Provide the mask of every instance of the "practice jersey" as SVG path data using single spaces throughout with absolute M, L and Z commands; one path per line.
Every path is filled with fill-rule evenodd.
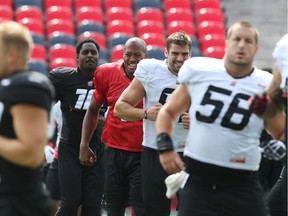
M 123 91 L 128 87 L 131 82 L 131 80 L 125 75 L 123 61 L 118 61 L 120 62 L 108 63 L 99 66 L 96 71 L 94 80 L 95 90 L 93 95 L 96 101 L 97 101 L 101 104 L 103 103 L 107 103 L 109 107 L 107 117 L 103 131 L 102 136 L 102 141 L 106 143 L 109 147 L 129 151 L 137 152 L 141 152 L 142 150 L 143 131 L 142 126 L 142 120 L 136 121 L 126 121 L 114 116 L 114 110 L 115 104 Z M 139 108 L 144 107 L 142 102 L 136 106 Z
M 288 34 L 287 34 L 285 35 L 284 35 L 276 45 L 276 46 L 273 52 L 273 56 L 276 60 L 281 72 L 281 83 L 280 87 L 283 88 L 287 85 L 286 80 L 288 77 Z
M 73 146 L 76 151 L 78 151 L 80 147 L 81 136 L 82 128 L 82 123 L 86 112 L 91 100 L 92 95 L 94 91 L 93 81 L 93 77 L 89 77 L 83 76 L 79 68 L 58 68 L 51 71 L 48 76 L 53 83 L 56 90 L 56 99 L 61 102 L 62 120 L 62 127 L 60 141 L 61 144 Z M 100 140 L 97 135 L 97 132 L 95 131 L 92 137 L 91 142 L 96 142 L 96 143 Z
M 11 110 L 13 106 L 21 104 L 27 104 L 39 107 L 47 111 L 48 115 L 50 112 L 55 94 L 53 86 L 47 77 L 37 72 L 30 72 L 27 71 L 23 72 L 16 72 L 4 78 L 0 82 L 0 135 L 12 139 L 17 138 L 15 132 L 13 125 L 14 120 L 11 114 Z M 11 193 L 24 193 L 41 190 L 42 186 L 41 175 L 40 168 L 33 169 L 18 165 L 8 161 L 0 156 L 0 195 Z
M 142 84 L 145 90 L 146 94 L 144 101 L 144 107 L 149 108 L 155 104 L 160 103 L 163 105 L 169 100 L 170 96 L 175 89 L 179 86 L 179 83 L 176 76 L 169 71 L 165 59 L 164 61 L 153 59 L 145 59 L 140 61 L 134 74 L 135 78 L 139 80 Z M 155 122 L 144 118 L 144 136 L 143 145 L 150 148 L 157 149 L 156 136 Z M 174 148 L 177 152 L 183 151 L 188 131 L 189 130 L 184 129 L 182 124 L 178 119 L 172 137 Z
M 179 72 L 179 81 L 187 85 L 191 99 L 191 105 L 189 109 L 190 121 L 190 128 L 184 155 L 188 156 L 199 161 L 224 167 L 254 171 L 258 169 L 261 156 L 259 145 L 259 139 L 264 126 L 264 121 L 251 112 L 248 105 L 248 99 L 253 96 L 263 92 L 269 85 L 273 76 L 269 73 L 255 68 L 251 74 L 242 78 L 234 78 L 228 74 L 224 66 L 224 61 L 211 58 L 195 57 L 186 61 Z

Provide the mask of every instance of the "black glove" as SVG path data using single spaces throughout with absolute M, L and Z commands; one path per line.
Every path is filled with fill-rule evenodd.
M 286 153 L 286 147 L 285 143 L 280 140 L 272 140 L 268 141 L 265 141 L 260 144 L 260 146 L 262 149 L 263 157 L 268 159 L 269 160 L 276 160 L 276 161 L 280 160 L 285 157 Z

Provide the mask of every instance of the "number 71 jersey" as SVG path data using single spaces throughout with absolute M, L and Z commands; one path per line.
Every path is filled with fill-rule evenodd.
M 258 170 L 261 155 L 259 147 L 259 139 L 264 126 L 264 121 L 250 112 L 248 104 L 248 99 L 252 96 L 263 92 L 269 85 L 272 79 L 272 75 L 264 71 L 255 68 L 248 76 L 237 78 L 232 77 L 225 69 L 223 60 L 210 58 L 196 57 L 186 61 L 179 72 L 179 81 L 188 86 L 189 93 L 192 102 L 189 110 L 190 120 L 191 120 L 189 133 L 184 154 L 200 161 L 230 168 L 249 170 Z

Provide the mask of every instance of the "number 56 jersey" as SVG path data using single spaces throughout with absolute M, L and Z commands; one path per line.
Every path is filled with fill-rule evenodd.
M 248 104 L 248 99 L 256 94 L 262 93 L 266 87 L 268 87 L 272 79 L 272 75 L 264 71 L 255 68 L 249 75 L 239 78 L 234 78 L 226 71 L 223 60 L 210 58 L 196 57 L 186 61 L 179 72 L 179 81 L 187 85 L 191 101 L 191 105 L 189 110 L 190 118 L 190 128 L 184 154 L 202 162 L 230 168 L 248 170 L 258 170 L 261 155 L 259 145 L 259 139 L 264 126 L 264 121 L 250 112 Z

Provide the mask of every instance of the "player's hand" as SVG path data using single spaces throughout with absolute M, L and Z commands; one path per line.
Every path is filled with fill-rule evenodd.
M 97 160 L 96 156 L 93 152 L 88 146 L 84 146 L 80 145 L 79 160 L 82 165 L 88 166 L 92 166 Z
M 249 106 L 251 111 L 257 115 L 261 115 L 265 110 L 267 106 L 268 102 L 267 96 L 265 92 L 263 94 L 255 95 L 254 97 L 250 97 L 249 101 L 248 102 Z
M 54 154 L 55 152 L 54 148 L 48 145 L 46 145 L 44 149 L 45 156 L 46 160 L 46 164 L 47 162 L 48 164 L 53 162 L 54 158 Z
M 188 113 L 186 112 L 182 114 L 181 117 L 182 124 L 184 129 L 189 129 L 190 123 L 190 118 Z
M 171 151 L 166 151 L 159 154 L 159 156 L 160 162 L 163 168 L 166 172 L 170 174 L 174 174 L 174 173 L 182 171 L 185 167 L 184 168 L 184 163 L 181 159 L 178 153 L 173 150 L 169 150 Z
M 262 149 L 263 157 L 268 159 L 269 160 L 276 160 L 276 161 L 280 160 L 285 157 L 286 153 L 286 146 L 282 141 L 278 140 L 272 140 L 268 141 L 265 141 L 260 144 L 260 146 Z

